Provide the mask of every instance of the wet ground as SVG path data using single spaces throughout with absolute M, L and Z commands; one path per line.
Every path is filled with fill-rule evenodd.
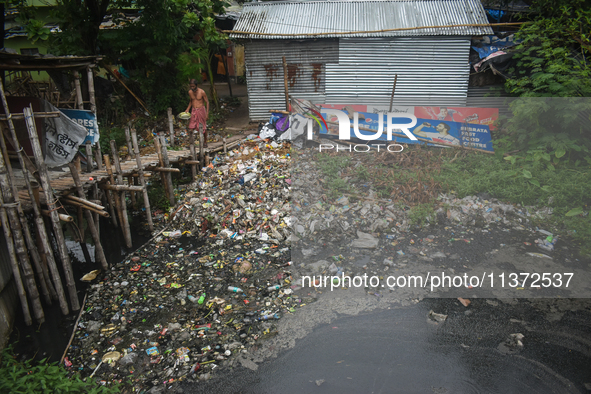
M 255 371 L 243 368 L 217 375 L 212 381 L 182 385 L 186 393 L 461 393 L 585 393 L 591 382 L 591 303 L 585 300 L 474 300 L 467 309 L 454 299 L 428 299 L 406 307 L 395 305 L 355 316 L 341 316 L 316 328 L 291 349 L 281 352 L 277 358 L 263 363 Z M 430 310 L 448 316 L 444 322 L 436 322 L 429 318 Z M 523 334 L 522 347 L 511 339 L 511 334 Z

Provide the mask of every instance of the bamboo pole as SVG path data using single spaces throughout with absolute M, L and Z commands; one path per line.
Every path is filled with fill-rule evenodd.
M 109 207 L 110 213 L 110 217 L 112 221 L 112 223 L 117 229 L 118 225 L 117 215 L 115 211 L 115 208 L 113 194 L 109 191 L 105 191 L 106 197 Z
M 158 168 L 154 170 L 160 171 L 165 170 L 164 174 L 167 180 L 167 184 L 169 197 L 170 206 L 174 208 L 175 204 L 174 187 L 172 180 L 172 176 L 171 172 L 180 172 L 180 169 L 174 169 L 170 168 L 170 163 L 167 151 L 166 144 L 165 136 L 161 136 L 161 149 L 164 167 L 165 168 Z
M 204 165 L 204 136 L 202 130 L 202 126 L 203 125 L 199 124 L 199 152 L 200 172 Z
M 171 146 L 174 146 L 175 140 L 174 142 L 175 137 L 174 130 L 173 117 L 172 112 L 172 108 L 169 107 L 167 110 L 168 120 L 169 129 L 170 135 Z
M 80 237 L 81 241 L 85 239 L 84 229 L 83 224 L 84 223 L 83 216 L 83 211 L 82 206 L 78 206 L 77 211 L 77 223 L 79 230 Z
M 88 173 L 92 172 L 93 168 L 93 164 L 92 159 L 93 161 L 92 152 L 92 146 L 90 142 L 88 140 L 85 145 L 86 145 L 87 166 L 87 171 Z
M 283 33 L 279 34 L 275 33 L 253 32 L 229 30 L 222 30 L 223 33 L 234 34 L 240 34 L 262 36 L 277 36 L 284 37 L 299 36 L 306 37 L 332 35 L 349 35 L 362 34 L 377 33 L 397 31 L 402 31 L 426 29 L 468 27 L 481 27 L 504 26 L 510 26 L 514 25 L 516 26 L 532 22 L 512 22 L 510 23 L 466 24 L 444 25 L 426 26 L 422 26 L 402 28 L 383 29 L 379 30 L 359 31 L 326 32 L 316 33 Z
M 73 222 L 73 217 L 69 215 L 59 213 L 59 219 L 64 222 Z M 46 210 L 41 210 L 42 215 L 47 217 L 51 217 L 51 215 L 50 211 Z
M 144 109 L 149 115 L 151 113 L 150 112 L 147 108 L 144 102 L 121 80 L 121 78 L 112 71 L 109 66 L 105 66 L 104 68 L 120 83 L 124 86 L 124 87 L 138 102 Z
M 189 140 L 190 154 L 193 162 L 196 162 L 197 157 L 196 159 L 195 139 L 195 135 L 193 130 L 189 130 Z M 192 163 L 191 165 L 192 181 L 195 181 L 195 179 L 197 175 L 197 171 L 195 163 Z
M 154 144 L 156 152 L 158 157 L 159 165 L 160 167 L 164 167 L 164 165 L 161 148 L 160 144 L 160 140 L 158 135 L 157 134 L 154 138 Z M 166 196 L 170 201 L 169 191 L 167 183 L 167 178 L 166 178 L 164 173 L 160 171 L 160 176 L 163 187 L 165 191 Z
M 35 318 L 41 324 L 44 320 L 44 315 L 39 296 L 32 268 L 30 264 L 29 258 L 23 237 L 23 232 L 15 206 L 14 208 L 7 209 L 4 207 L 3 211 L 5 211 L 9 220 L 9 224 L 12 234 L 10 238 L 7 235 L 7 243 L 14 241 L 15 252 L 22 270 L 25 285 L 28 293 Z M 2 204 L 14 204 L 15 200 L 9 184 L 7 168 L 4 161 L 4 155 L 0 152 L 0 187 L 3 197 Z M 8 223 L 2 227 L 8 227 Z
M 19 296 L 24 317 L 25 323 L 28 326 L 32 325 L 32 320 L 25 290 L 22 281 L 14 247 L 12 235 L 8 221 L 6 210 L 3 206 L 0 210 L 0 218 L 4 232 L 11 266 L 14 278 Z
M 73 73 L 74 73 L 74 81 L 76 93 L 76 96 L 77 106 L 79 110 L 84 110 L 83 101 L 81 87 L 80 81 L 80 77 L 79 73 L 76 69 Z
M 107 270 L 109 268 L 96 227 L 92 213 L 88 210 L 84 210 L 84 212 L 89 230 L 95 244 L 95 249 L 98 255 L 98 259 L 103 269 Z M 75 183 L 76 188 L 79 198 L 83 199 L 85 197 L 81 182 L 78 174 L 75 167 L 72 163 L 69 163 L 69 167 L 73 178 Z M 84 242 L 83 238 L 80 242 Z M 80 237 L 83 237 L 82 233 Z
M 72 200 L 61 198 L 61 200 L 63 204 L 78 207 L 89 210 L 100 215 L 101 216 L 108 218 L 111 216 L 108 212 L 101 210 L 99 210 L 91 206 L 86 205 Z
M 94 79 L 94 75 L 92 67 L 88 66 L 87 69 L 87 75 L 88 87 L 89 95 L 90 109 L 95 116 L 96 116 L 96 101 L 95 96 Z
M 125 242 L 127 248 L 132 248 L 132 243 L 131 232 L 128 221 L 125 192 L 118 193 L 114 192 L 115 205 L 118 209 L 121 226 Z M 117 149 L 115 145 L 115 141 L 111 141 L 111 148 L 114 159 L 115 169 L 117 172 L 117 180 L 120 185 L 122 182 L 122 178 Z M 105 155 L 105 163 L 111 180 L 111 184 L 116 185 L 115 179 L 108 156 Z
M 150 171 L 162 172 L 167 173 L 180 173 L 180 169 L 171 167 L 167 168 L 168 167 L 153 167 L 155 168 L 151 168 Z
M 130 127 L 128 126 L 124 128 L 125 132 L 126 141 L 126 145 L 128 150 L 128 154 L 130 158 L 134 158 L 133 148 L 132 148 L 130 132 Z
M 286 111 L 289 111 L 289 101 L 288 84 L 287 65 L 285 56 L 282 57 L 283 68 L 284 76 L 283 74 L 284 80 L 284 87 L 285 97 L 286 107 Z
M 78 310 L 80 307 L 76 289 L 70 260 L 58 214 L 56 204 L 49 181 L 49 176 L 46 164 L 44 160 L 35 125 L 33 121 L 33 114 L 31 108 L 25 108 L 24 111 L 28 132 L 39 173 L 42 188 L 45 194 L 46 199 L 46 203 L 51 214 L 52 223 L 58 249 L 61 258 L 70 300 L 72 310 Z
M 120 184 L 112 185 L 108 183 L 100 185 L 100 188 L 108 190 L 117 191 L 134 191 L 134 192 L 143 190 L 141 186 L 137 186 L 119 185 Z
M 88 206 L 88 207 L 93 208 L 99 211 L 103 211 L 106 208 L 102 206 L 91 202 L 86 199 L 73 196 L 68 194 L 61 197 L 60 198 L 60 199 L 65 200 L 71 200 L 72 202 Z
M 141 185 L 143 189 L 143 197 L 146 214 L 147 221 L 150 229 L 150 231 L 154 231 L 154 227 L 151 215 L 150 203 L 149 201 L 146 182 L 145 181 L 144 173 L 137 141 L 137 136 L 134 128 L 131 135 L 133 144 L 134 151 L 134 155 L 136 159 L 138 176 Z
M 100 144 L 101 143 L 97 142 L 95 144 L 95 152 L 96 156 L 97 168 L 99 171 L 103 171 L 104 169 L 103 163 L 102 160 L 102 154 Z
M 122 226 L 125 230 L 127 234 L 126 239 L 126 243 L 128 248 L 132 248 L 132 240 L 127 211 L 126 193 L 123 190 L 120 195 L 121 199 L 122 212 L 124 216 Z M 123 172 L 121 168 L 120 161 L 118 153 L 118 149 L 114 140 L 111 140 L 110 143 L 115 169 L 117 173 L 117 180 L 118 184 L 125 187 L 123 183 Z
M 128 187 L 130 192 L 131 203 L 134 208 L 135 209 L 137 205 L 136 196 L 136 191 L 140 191 L 143 189 L 140 187 L 135 188 L 134 183 L 134 177 L 128 174 L 127 179 L 128 183 Z

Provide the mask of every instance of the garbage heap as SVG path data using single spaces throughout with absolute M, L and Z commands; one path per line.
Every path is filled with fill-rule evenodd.
M 290 178 L 289 169 L 289 144 L 268 143 L 252 136 L 253 140 L 244 143 L 225 157 L 216 157 L 197 182 L 186 188 L 183 201 L 171 212 L 168 227 L 148 244 L 98 277 L 90 287 L 73 342 L 64 363 L 85 377 L 95 377 L 104 384 L 115 381 L 123 383 L 128 391 L 138 392 L 169 387 L 182 379 L 207 379 L 214 369 L 231 364 L 234 357 L 249 352 L 251 347 L 276 334 L 276 321 L 286 314 L 293 313 L 306 302 L 298 295 L 291 271 L 288 238 Z

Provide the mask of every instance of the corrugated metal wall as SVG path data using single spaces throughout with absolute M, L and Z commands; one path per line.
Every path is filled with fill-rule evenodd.
M 309 40 L 256 40 L 245 44 L 245 57 L 249 99 L 249 113 L 252 120 L 268 119 L 270 109 L 285 109 L 282 56 L 286 56 L 288 67 L 288 82 L 290 95 L 317 103 L 346 104 L 389 104 L 394 76 L 398 73 L 398 78 L 394 103 L 400 105 L 432 105 L 465 106 L 468 86 L 469 70 L 468 60 L 470 43 L 470 37 L 394 37 L 390 38 L 352 38 Z
M 291 95 L 324 104 L 325 78 L 326 63 L 338 63 L 338 39 L 324 39 L 322 40 L 259 40 L 245 43 L 245 54 L 246 72 L 249 103 L 249 112 L 251 120 L 263 120 L 269 118 L 269 110 L 285 110 L 284 77 L 282 58 L 285 55 L 288 66 L 288 90 Z
M 394 38 L 362 38 L 340 39 L 339 50 L 339 64 L 327 65 L 326 102 L 333 104 L 352 104 L 356 103 L 379 104 L 389 104 L 395 75 L 399 74 L 393 103 L 401 105 L 435 105 L 464 106 L 466 99 L 469 74 L 468 60 L 470 41 L 468 37 L 451 38 L 443 37 L 396 37 Z

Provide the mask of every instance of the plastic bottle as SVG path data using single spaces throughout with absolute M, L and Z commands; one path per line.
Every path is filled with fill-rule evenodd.
M 197 304 L 201 304 L 200 305 L 204 303 L 206 297 L 206 293 L 203 293 L 199 298 L 197 302 L 199 303 Z
M 267 320 L 274 319 L 278 319 L 281 317 L 277 314 L 269 314 L 260 317 L 259 320 Z
M 228 291 L 235 292 L 233 293 L 243 292 L 243 290 L 237 287 L 231 286 L 229 286 L 228 289 Z
M 280 289 L 283 286 L 279 285 L 276 285 L 268 287 L 268 291 L 272 291 Z
M 199 300 L 195 297 L 191 295 L 188 295 L 188 299 L 192 302 L 194 303 L 198 301 Z

